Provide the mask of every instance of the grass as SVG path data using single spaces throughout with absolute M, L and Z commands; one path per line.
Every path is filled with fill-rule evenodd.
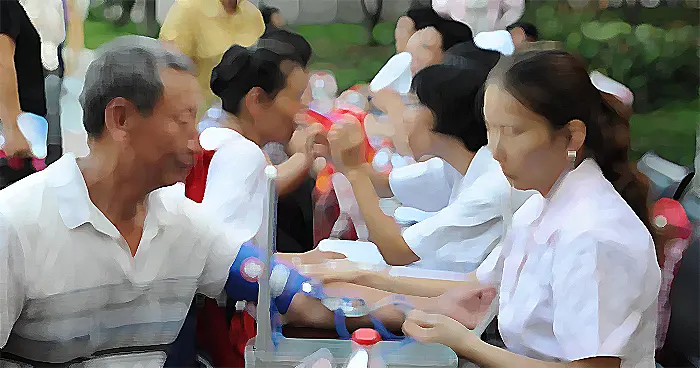
M 661 109 L 646 114 L 634 115 L 631 120 L 631 139 L 632 149 L 629 157 L 636 160 L 647 151 L 653 151 L 668 160 L 686 166 L 692 166 L 695 155 L 695 148 L 696 130 L 700 121 L 700 99 L 688 102 L 674 102 Z
M 310 67 L 313 70 L 331 70 L 335 75 L 341 91 L 357 83 L 369 82 L 376 73 L 395 52 L 393 44 L 393 24 L 381 23 L 373 31 L 378 46 L 367 46 L 370 37 L 365 28 L 359 25 L 347 24 L 312 25 L 295 27 L 297 31 L 311 43 L 315 54 Z M 700 109 L 700 98 L 689 102 L 675 102 L 651 113 L 635 115 L 631 121 L 631 139 L 632 147 L 629 158 L 637 160 L 647 151 L 652 151 L 669 160 L 682 165 L 692 166 L 695 155 L 695 130 L 700 122 L 698 113 Z M 88 19 L 85 24 L 86 40 L 86 47 L 94 49 L 103 43 L 121 35 L 137 33 L 137 27 L 132 23 L 121 28 L 117 28 L 108 23 Z

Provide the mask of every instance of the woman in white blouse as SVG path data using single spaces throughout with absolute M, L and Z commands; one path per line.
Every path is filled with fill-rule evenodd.
M 308 84 L 308 75 L 304 68 L 310 56 L 300 50 L 304 45 L 311 49 L 301 36 L 281 30 L 259 41 L 256 46 L 249 48 L 234 45 L 224 55 L 221 61 L 213 70 L 211 84 L 212 91 L 222 100 L 223 115 L 219 120 L 219 127 L 206 128 L 200 135 L 200 142 L 203 148 L 214 152 L 208 171 L 202 204 L 210 209 L 216 217 L 224 221 L 236 241 L 244 242 L 253 238 L 262 227 L 264 209 L 267 198 L 265 167 L 271 164 L 261 148 L 267 143 L 274 142 L 285 144 L 290 152 L 290 159 L 277 166 L 278 174 L 276 185 L 278 194 L 283 195 L 292 191 L 306 178 L 314 160 L 315 136 L 321 130 L 321 126 L 310 126 L 295 131 L 295 117 L 302 109 L 301 96 Z
M 352 137 L 361 137 L 359 124 L 342 124 L 334 126 L 328 136 L 336 165 L 349 180 L 372 241 L 388 264 L 402 266 L 416 263 L 420 267 L 438 270 L 465 272 L 473 271 L 502 239 L 504 231 L 504 216 L 510 207 L 510 186 L 486 145 L 487 139 L 483 118 L 477 103 L 483 83 L 490 69 L 480 65 L 470 69 L 438 65 L 426 68 L 417 74 L 413 81 L 413 88 L 421 104 L 406 109 L 404 119 L 410 147 L 415 157 L 430 155 L 440 157 L 464 176 L 451 196 L 449 205 L 433 216 L 406 229 L 403 233 L 392 217 L 385 215 L 379 207 L 379 200 L 369 176 L 362 168 L 360 145 Z
M 405 333 L 421 341 L 442 343 L 450 346 L 460 355 L 483 367 L 654 367 L 656 315 L 660 273 L 651 236 L 646 225 L 646 202 L 639 196 L 640 186 L 623 159 L 619 142 L 612 142 L 620 118 L 614 107 L 606 103 L 589 78 L 585 67 L 576 57 L 561 51 L 535 51 L 516 56 L 509 65 L 496 73 L 487 85 L 484 110 L 489 131 L 489 144 L 505 174 L 516 188 L 538 190 L 542 196 L 532 196 L 514 216 L 512 228 L 503 244 L 493 252 L 464 285 L 474 290 L 494 286 L 500 295 L 499 329 L 507 350 L 488 345 L 456 321 L 444 316 L 412 311 L 403 327 Z M 615 188 L 624 188 L 620 194 Z

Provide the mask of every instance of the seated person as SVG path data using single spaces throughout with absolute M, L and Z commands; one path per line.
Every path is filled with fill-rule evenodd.
M 89 362 L 99 366 L 127 365 L 162 366 L 183 322 L 196 292 L 215 298 L 225 291 L 230 297 L 256 298 L 256 273 L 236 262 L 256 259 L 252 247 L 231 241 L 219 222 L 186 197 L 180 182 L 185 179 L 200 148 L 197 143 L 196 114 L 201 96 L 191 63 L 184 55 L 169 50 L 156 40 L 127 35 L 102 46 L 87 73 L 83 95 L 84 123 L 90 138 L 90 153 L 83 159 L 67 154 L 45 170 L 0 191 L 0 304 L 0 367 L 12 361 L 22 366 L 70 365 Z M 274 291 L 275 304 L 287 323 L 333 328 L 333 314 L 316 299 L 299 293 L 302 278 L 289 268 L 289 276 L 280 281 L 281 287 Z M 404 315 L 386 307 L 391 315 L 377 316 L 395 329 Z M 338 295 L 352 294 L 352 289 L 342 289 Z M 368 320 L 354 319 L 355 323 L 370 325 Z M 377 301 L 369 293 L 363 296 L 372 303 Z
M 657 321 L 657 301 L 661 275 L 650 230 L 646 199 L 636 194 L 644 190 L 639 182 L 625 183 L 631 176 L 625 158 L 616 152 L 620 144 L 609 130 L 620 125 L 619 102 L 611 105 L 591 83 L 585 66 L 580 59 L 562 51 L 551 50 L 520 54 L 492 76 L 487 86 L 484 111 L 490 132 L 489 143 L 494 149 L 493 153 L 515 188 L 537 190 L 542 195 L 535 195 L 516 213 L 507 240 L 470 276 L 473 287 L 493 286 L 499 293 L 499 331 L 508 350 L 489 345 L 452 319 L 416 311 L 410 314 L 403 328 L 404 332 L 422 342 L 441 343 L 452 347 L 456 353 L 480 367 L 560 367 L 601 368 L 654 367 L 655 336 Z
M 466 69 L 440 65 L 427 68 L 419 73 L 413 81 L 413 88 L 421 104 L 405 110 L 404 120 L 408 133 L 408 141 L 416 158 L 431 154 L 441 158 L 464 175 L 448 206 L 432 217 L 406 229 L 403 234 L 393 218 L 385 215 L 379 207 L 379 198 L 363 165 L 359 145 L 351 138 L 358 135 L 359 125 L 349 123 L 334 126 L 328 136 L 333 154 L 333 161 L 350 182 L 361 212 L 369 230 L 370 238 L 388 264 L 402 266 L 420 261 L 419 265 L 424 268 L 469 272 L 477 267 L 502 238 L 504 231 L 504 218 L 510 210 L 511 188 L 486 145 L 486 129 L 480 109 L 480 89 L 490 69 L 484 68 Z
M 250 240 L 255 236 L 263 223 L 263 212 L 268 194 L 264 184 L 266 179 L 264 169 L 270 163 L 260 147 L 270 142 L 278 142 L 287 145 L 291 157 L 277 166 L 278 176 L 276 183 L 278 194 L 283 196 L 296 190 L 301 183 L 307 180 L 309 170 L 316 156 L 314 140 L 320 131 L 316 125 L 295 130 L 295 116 L 301 109 L 300 96 L 308 84 L 308 76 L 303 67 L 307 61 L 293 45 L 271 34 L 260 40 L 256 47 L 248 49 L 234 44 L 226 53 L 221 62 L 213 70 L 211 88 L 222 101 L 223 116 L 219 123 L 220 127 L 205 128 L 200 137 L 200 142 L 207 152 L 204 159 L 210 159 L 209 167 L 201 174 L 206 176 L 206 181 L 198 181 L 196 172 L 190 176 L 189 181 L 205 184 L 202 203 L 227 224 L 228 229 L 242 242 Z M 293 35 L 302 42 L 301 36 Z M 277 30 L 280 34 L 288 31 Z
M 394 196 L 405 206 L 416 208 L 423 211 L 434 212 L 446 207 L 462 176 L 458 171 L 438 157 L 423 159 L 419 163 L 392 170 L 388 178 L 382 181 L 382 177 L 367 170 L 371 176 L 377 192 L 381 197 L 390 197 Z M 384 89 L 375 94 L 373 102 L 383 110 L 387 112 L 391 124 L 392 140 L 402 154 L 412 154 L 408 143 L 403 120 L 404 104 L 399 94 L 389 89 Z M 443 64 L 457 66 L 465 68 L 485 68 L 489 70 L 495 66 L 501 56 L 497 52 L 479 49 L 470 40 L 451 47 L 444 55 Z M 426 188 L 430 188 L 430 193 L 426 193 Z

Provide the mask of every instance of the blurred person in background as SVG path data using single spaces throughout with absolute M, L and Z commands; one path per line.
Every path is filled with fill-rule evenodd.
M 504 30 L 510 25 L 516 22 L 523 15 L 525 6 L 524 0 L 432 0 L 432 7 L 440 14 L 445 17 L 467 24 L 475 34 L 497 30 Z
M 437 24 L 442 18 L 430 6 L 414 6 L 407 11 L 405 15 L 398 19 L 395 29 L 395 36 L 396 52 L 399 53 L 406 51 L 407 42 L 416 31 Z
M 411 71 L 414 75 L 424 68 L 441 63 L 443 59 L 445 51 L 458 44 L 471 41 L 473 36 L 470 27 L 454 20 L 440 18 L 433 24 L 427 24 L 422 28 L 417 28 L 416 32 L 409 38 L 406 47 L 406 51 L 412 54 Z
M 534 24 L 523 22 L 519 22 L 509 26 L 506 28 L 512 36 L 514 46 L 517 49 L 525 43 L 531 42 L 535 42 L 539 41 L 539 34 L 538 30 Z
M 265 31 L 265 25 L 261 12 L 248 0 L 177 0 L 170 9 L 161 29 L 160 36 L 161 40 L 174 43 L 179 50 L 191 58 L 197 67 L 197 77 L 204 96 L 204 102 L 200 107 L 197 116 L 199 120 L 216 99 L 210 88 L 210 79 L 212 70 L 220 61 L 225 51 L 232 45 L 236 44 L 246 47 L 253 45 Z
M 0 188 L 7 186 L 35 172 L 32 162 L 30 145 L 26 138 L 21 132 L 16 119 L 24 112 L 35 114 L 46 118 L 47 111 L 44 82 L 44 72 L 41 55 L 42 49 L 40 36 L 23 7 L 17 0 L 0 1 L 0 121 L 2 125 L 2 137 L 4 144 L 0 142 L 4 156 L 10 159 L 21 161 L 17 169 L 11 168 L 7 159 L 0 163 Z
M 47 117 L 48 124 L 47 151 L 46 164 L 50 164 L 57 160 L 62 154 L 61 121 L 60 110 L 61 82 L 64 72 L 63 47 L 66 36 L 66 28 L 68 21 L 68 0 L 20 0 L 27 14 L 40 35 L 41 43 L 41 54 L 45 80 L 45 92 L 47 104 Z
M 274 7 L 263 6 L 260 10 L 262 15 L 265 26 L 265 31 L 266 33 L 273 30 L 282 28 L 286 25 L 286 21 L 278 8 Z

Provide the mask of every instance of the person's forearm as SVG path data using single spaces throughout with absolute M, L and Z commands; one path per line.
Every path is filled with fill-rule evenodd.
M 470 346 L 466 344 L 463 346 L 455 347 L 455 353 L 460 356 L 466 358 L 471 362 L 482 368 L 508 368 L 512 367 L 527 368 L 620 368 L 620 359 L 612 357 L 597 357 L 571 362 L 564 362 L 560 363 L 543 361 L 516 354 L 504 349 L 494 346 L 480 340 L 479 342 Z
M 392 217 L 386 215 L 379 206 L 379 198 L 370 179 L 363 169 L 350 170 L 346 175 L 351 184 L 361 213 L 365 221 L 372 241 L 376 244 L 378 249 L 387 263 L 391 265 L 402 266 L 418 261 L 420 259 L 410 248 L 401 235 L 400 228 L 396 223 Z
M 370 163 L 368 163 L 363 165 L 361 169 L 363 170 L 370 179 L 375 189 L 377 195 L 382 198 L 389 198 L 393 197 L 393 193 L 390 187 L 389 182 L 389 174 L 379 172 L 375 170 Z
M 283 163 L 276 166 L 277 170 L 277 178 L 275 182 L 278 194 L 278 195 L 282 196 L 294 191 L 308 176 L 312 161 L 308 158 L 306 154 L 300 153 L 296 153 Z
M 289 311 L 284 317 L 284 323 L 290 325 L 331 329 L 335 328 L 334 314 L 324 306 L 317 299 L 304 295 L 299 294 L 294 297 Z M 356 285 L 344 283 L 333 283 L 325 286 L 326 295 L 356 298 L 362 298 L 370 307 L 393 294 L 387 292 Z M 404 312 L 393 306 L 386 306 L 372 313 L 377 318 L 390 330 L 399 331 L 405 318 Z M 431 298 L 426 298 L 409 296 L 405 298 L 407 303 L 417 309 L 430 311 L 435 309 L 435 301 Z M 348 318 L 346 322 L 349 329 L 352 330 L 363 327 L 372 327 L 371 320 L 364 318 Z
M 379 272 L 375 271 L 365 271 L 357 279 L 355 283 L 361 285 L 398 294 L 425 297 L 436 297 L 445 293 L 448 289 L 459 286 L 472 285 L 475 289 L 480 286 L 473 273 L 467 274 L 464 281 L 463 281 L 417 278 L 400 276 L 392 276 L 386 271 Z
M 67 46 L 76 51 L 81 51 L 84 47 L 84 33 L 83 14 L 77 10 L 80 10 L 77 0 L 67 0 L 68 20 L 68 24 L 67 31 L 68 29 Z
M 0 64 L 0 120 L 4 126 L 11 128 L 17 128 L 17 118 L 21 112 L 21 108 L 19 102 L 17 82 L 16 72 L 14 67 L 14 63 L 11 65 Z

